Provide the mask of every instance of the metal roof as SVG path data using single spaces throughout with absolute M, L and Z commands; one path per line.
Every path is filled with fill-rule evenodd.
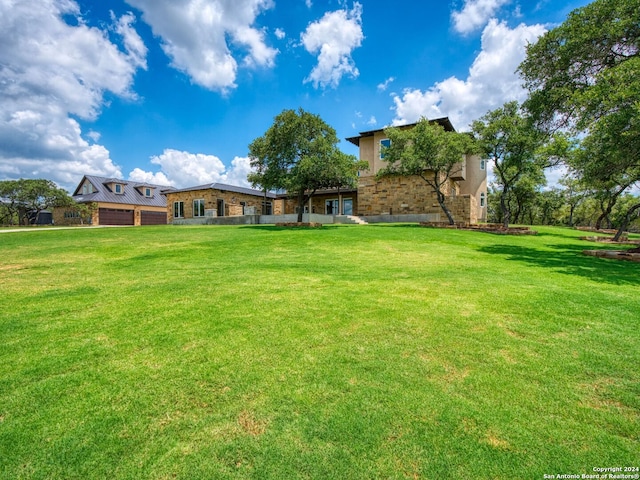
M 178 193 L 191 191 L 212 189 L 231 192 L 263 197 L 265 195 L 264 191 L 258 190 L 233 185 L 229 185 L 215 182 L 208 184 L 180 189 L 175 189 L 166 193 Z M 276 198 L 275 194 L 271 192 L 266 193 L 267 198 Z
M 384 128 L 364 132 L 360 132 L 359 136 L 346 138 L 346 140 L 355 145 L 359 147 L 360 140 L 361 138 L 374 136 L 375 133 L 383 132 Z M 444 117 L 436 119 L 429 120 L 430 123 L 437 123 L 443 126 L 445 130 L 450 131 L 455 131 L 453 126 L 448 117 Z M 415 126 L 418 122 L 409 124 L 397 126 L 397 128 L 406 128 Z
M 173 187 L 128 181 L 122 179 L 85 175 L 74 192 L 72 198 L 79 203 L 100 202 L 104 202 L 120 204 L 162 207 L 166 207 L 166 197 L 163 192 L 173 191 Z M 94 192 L 89 194 L 79 194 L 86 179 L 93 185 Z M 116 194 L 107 186 L 114 183 L 122 184 L 124 186 L 122 194 Z M 146 197 L 143 191 L 138 190 L 144 187 L 150 187 L 154 189 L 152 197 Z

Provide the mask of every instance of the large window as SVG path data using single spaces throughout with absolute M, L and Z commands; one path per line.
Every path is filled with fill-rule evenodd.
M 204 217 L 205 215 L 205 204 L 204 199 L 197 199 L 193 201 L 193 216 L 196 217 Z
M 262 205 L 263 211 L 265 215 L 272 215 L 273 213 L 272 203 L 270 202 L 264 202 L 263 200 Z
M 326 200 L 325 203 L 325 214 L 330 215 L 338 215 L 339 201 L 336 199 L 332 199 L 330 200 Z
M 174 218 L 183 218 L 184 216 L 184 202 L 180 201 L 176 201 L 175 203 L 174 201 Z
M 384 139 L 380 140 L 380 146 L 379 144 L 380 150 L 379 158 L 381 159 L 384 159 L 384 149 L 390 147 L 391 143 L 391 140 L 389 139 Z

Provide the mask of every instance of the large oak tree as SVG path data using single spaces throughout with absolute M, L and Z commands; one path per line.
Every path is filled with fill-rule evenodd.
M 354 186 L 357 179 L 357 173 L 364 165 L 353 156 L 345 154 L 337 148 L 338 140 L 335 130 L 326 123 L 319 116 L 301 110 L 285 110 L 275 117 L 273 124 L 264 135 L 254 140 L 249 147 L 249 154 L 254 172 L 247 177 L 253 186 L 259 186 L 266 191 L 273 190 L 286 190 L 289 196 L 297 199 L 298 207 L 298 222 L 302 221 L 304 206 L 318 190 Z

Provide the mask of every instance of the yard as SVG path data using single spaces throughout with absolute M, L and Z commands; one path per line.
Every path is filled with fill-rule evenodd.
M 507 237 L 478 232 L 431 229 L 397 224 L 290 229 L 271 227 L 149 227 L 61 230 L 0 233 L 0 478 L 61 479 L 325 478 L 330 479 L 415 478 L 542 479 L 545 475 L 594 474 L 594 468 L 640 467 L 640 273 L 639 264 L 582 256 L 582 249 L 609 248 L 577 239 L 584 233 L 560 228 L 539 228 L 539 236 Z

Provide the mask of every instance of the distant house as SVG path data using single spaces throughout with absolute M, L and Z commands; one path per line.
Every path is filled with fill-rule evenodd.
M 104 177 L 85 175 L 72 195 L 73 199 L 78 203 L 83 204 L 96 203 L 97 207 L 89 220 L 92 225 L 146 225 L 167 224 L 167 200 L 166 193 L 174 189 L 171 187 Z M 54 210 L 54 222 L 58 225 L 75 224 L 79 223 L 78 213 L 73 209 L 60 208 Z
M 166 190 L 168 222 L 173 224 L 184 223 L 206 223 L 207 218 L 216 217 L 234 217 L 246 215 L 269 215 L 281 213 L 281 202 L 277 202 L 275 193 L 261 191 L 248 188 L 218 183 L 212 183 L 183 189 Z
M 384 129 L 362 132 L 356 137 L 346 138 L 349 142 L 359 147 L 360 159 L 369 162 L 369 169 L 360 172 L 357 193 L 357 215 L 364 216 L 416 214 L 430 214 L 436 218 L 443 214 L 431 187 L 419 177 L 397 177 L 377 179 L 376 174 L 387 165 L 383 157 L 383 147 L 391 141 L 386 137 Z M 475 223 L 486 220 L 487 173 L 485 161 L 475 155 L 466 155 L 453 177 L 449 181 L 443 192 L 448 197 L 447 202 L 456 222 Z M 441 125 L 448 131 L 455 131 L 451 123 L 447 117 L 431 121 Z M 413 123 L 398 128 L 412 128 L 417 124 Z

